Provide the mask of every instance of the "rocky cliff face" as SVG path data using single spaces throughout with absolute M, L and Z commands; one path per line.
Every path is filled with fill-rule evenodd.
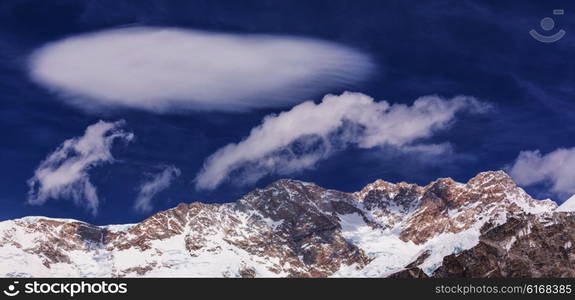
M 302 277 L 348 276 L 353 277 L 382 276 L 408 277 L 447 276 L 573 276 L 573 214 L 555 212 L 556 206 L 551 200 L 536 201 L 514 184 L 507 174 L 501 171 L 480 173 L 466 183 L 458 183 L 450 179 L 439 179 L 423 187 L 406 183 L 391 183 L 379 180 L 352 194 L 325 189 L 313 184 L 290 180 L 280 180 L 262 189 L 254 190 L 232 204 L 181 204 L 172 209 L 158 213 L 136 225 L 95 226 L 73 220 L 32 217 L 0 222 L 0 271 L 2 276 L 119 276 Z M 532 266 L 550 262 L 556 267 L 537 268 Z
M 443 265 L 433 273 L 435 277 L 569 277 L 575 277 L 575 251 L 573 247 L 575 240 L 575 214 L 571 214 L 558 212 L 554 214 L 546 214 L 542 216 L 527 215 L 523 214 L 511 217 L 505 224 L 491 228 L 486 226 L 478 244 L 470 249 L 457 254 L 452 254 L 444 258 Z

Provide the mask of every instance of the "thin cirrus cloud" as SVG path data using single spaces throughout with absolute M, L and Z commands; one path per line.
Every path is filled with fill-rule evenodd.
M 510 174 L 515 180 L 520 185 L 528 186 L 536 184 L 549 184 L 551 192 L 561 197 L 566 198 L 575 194 L 575 148 L 561 148 L 543 155 L 539 150 L 529 151 L 522 151 L 509 169 Z
M 159 193 L 164 190 L 167 189 L 176 178 L 181 175 L 181 171 L 177 167 L 173 166 L 162 166 L 162 170 L 156 174 L 152 176 L 140 186 L 137 198 L 134 204 L 134 210 L 141 212 L 149 212 L 153 209 L 152 202 L 153 198 Z
M 140 109 L 158 113 L 195 110 L 244 111 L 256 108 L 286 106 L 294 103 L 294 99 L 304 99 L 312 94 L 324 92 L 333 88 L 347 88 L 365 79 L 375 68 L 370 57 L 359 51 L 334 43 L 307 38 L 267 35 L 219 33 L 171 28 L 135 27 L 111 30 L 74 36 L 45 45 L 32 53 L 29 65 L 30 76 L 36 82 L 59 94 L 64 101 L 89 111 L 119 107 Z
M 35 171 L 33 177 L 28 180 L 29 189 L 27 203 L 35 205 L 42 205 L 50 199 L 65 199 L 74 201 L 78 206 L 83 206 L 95 216 L 99 206 L 99 200 L 97 189 L 90 180 L 89 170 L 106 163 L 113 163 L 114 159 L 110 151 L 115 140 L 131 141 L 134 135 L 121 129 L 125 121 L 110 122 L 100 121 L 87 127 L 83 136 L 72 138 L 65 141 L 40 164 Z
M 195 178 L 195 184 L 197 189 L 214 189 L 227 179 L 233 177 L 235 182 L 242 184 L 250 184 L 267 175 L 274 174 L 284 175 L 315 167 L 316 163 L 327 158 L 338 151 L 350 147 L 369 149 L 380 146 L 392 146 L 405 151 L 430 151 L 435 154 L 450 150 L 449 144 L 426 144 L 421 142 L 422 138 L 430 137 L 437 131 L 448 127 L 455 119 L 456 113 L 465 110 L 475 113 L 484 112 L 490 106 L 471 97 L 459 96 L 452 99 L 445 99 L 435 96 L 427 96 L 416 99 L 412 105 L 390 104 L 385 101 L 377 102 L 372 98 L 364 94 L 347 92 L 340 95 L 326 95 L 319 105 L 311 101 L 302 103 L 283 113 L 267 116 L 260 125 L 252 129 L 248 137 L 238 143 L 229 144 L 218 150 L 205 161 L 203 168 Z

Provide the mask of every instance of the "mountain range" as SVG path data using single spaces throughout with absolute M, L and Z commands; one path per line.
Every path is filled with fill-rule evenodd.
M 221 204 L 183 203 L 174 208 L 159 212 L 136 224 L 97 226 L 76 220 L 41 217 L 28 217 L 0 222 L 0 276 L 13 277 L 338 277 L 575 277 L 575 196 L 560 206 L 550 200 L 534 200 L 503 171 L 490 171 L 478 174 L 463 184 L 448 178 L 440 178 L 424 186 L 404 182 L 394 183 L 378 180 L 353 193 L 326 189 L 312 183 L 283 179 L 249 193 L 234 202 Z

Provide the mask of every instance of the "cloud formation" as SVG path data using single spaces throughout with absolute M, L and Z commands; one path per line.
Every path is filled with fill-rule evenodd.
M 110 151 L 115 140 L 131 141 L 134 135 L 119 129 L 124 125 L 125 121 L 110 122 L 100 121 L 87 127 L 83 136 L 66 140 L 40 164 L 34 173 L 33 177 L 28 180 L 29 189 L 27 203 L 37 205 L 41 205 L 50 199 L 65 199 L 72 200 L 78 205 L 85 206 L 92 214 L 96 215 L 99 204 L 99 200 L 96 187 L 90 181 L 89 172 L 92 168 L 115 161 Z
M 550 185 L 551 191 L 561 197 L 568 197 L 575 194 L 575 147 L 568 149 L 559 149 L 543 155 L 539 150 L 531 151 L 522 151 L 514 163 L 509 170 L 510 174 L 519 185 L 527 186 L 541 183 Z
M 134 204 L 134 210 L 141 212 L 150 212 L 153 208 L 151 203 L 153 198 L 160 192 L 168 188 L 174 179 L 181 175 L 181 171 L 174 166 L 163 166 L 162 171 L 154 175 L 147 181 L 142 184 L 139 188 L 139 192 L 136 200 Z
M 75 36 L 48 44 L 34 52 L 30 60 L 30 75 L 37 82 L 60 94 L 66 102 L 88 110 L 121 107 L 135 108 L 159 113 L 192 110 L 242 111 L 262 107 L 275 107 L 293 104 L 294 99 L 304 99 L 315 93 L 338 87 L 347 87 L 364 79 L 374 68 L 370 58 L 359 51 L 333 43 L 311 39 L 284 36 L 227 34 L 170 28 L 136 27 L 125 29 L 119 29 Z
M 327 158 L 337 151 L 350 147 L 356 147 L 366 149 L 381 146 L 392 146 L 408 151 L 431 151 L 435 153 L 450 149 L 448 144 L 432 145 L 422 143 L 418 140 L 429 137 L 438 130 L 448 127 L 454 119 L 457 112 L 465 110 L 473 112 L 481 112 L 487 109 L 487 105 L 470 97 L 460 96 L 448 100 L 435 96 L 420 97 L 411 105 L 396 104 L 392 105 L 385 101 L 375 102 L 373 98 L 363 94 L 347 92 L 339 96 L 326 95 L 318 105 L 310 101 L 302 103 L 281 114 L 267 116 L 260 125 L 252 129 L 248 137 L 238 143 L 229 144 L 212 154 L 205 162 L 203 168 L 195 180 L 197 189 L 214 189 L 234 173 L 235 182 L 250 184 L 269 174 L 284 175 L 311 168 L 318 162 Z

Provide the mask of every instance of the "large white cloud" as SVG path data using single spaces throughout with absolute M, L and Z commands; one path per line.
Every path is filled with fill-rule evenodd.
M 99 204 L 99 200 L 96 187 L 90 182 L 89 171 L 94 167 L 115 161 L 110 151 L 114 141 L 119 139 L 129 141 L 133 139 L 133 134 L 119 129 L 124 123 L 123 121 L 111 122 L 100 121 L 87 127 L 83 136 L 66 140 L 40 164 L 28 182 L 29 188 L 28 203 L 38 205 L 43 204 L 50 199 L 66 199 L 73 200 L 76 204 L 85 206 L 92 214 L 96 214 Z
M 539 150 L 531 151 L 522 151 L 510 169 L 510 174 L 518 184 L 526 186 L 542 183 L 545 184 L 550 184 L 552 192 L 561 197 L 567 197 L 575 194 L 575 147 L 568 149 L 559 149 L 543 155 Z
M 336 87 L 346 87 L 365 78 L 374 68 L 369 57 L 353 49 L 336 44 L 312 39 L 282 36 L 226 34 L 169 28 L 138 27 L 125 29 L 118 29 L 74 36 L 48 44 L 34 52 L 30 61 L 30 74 L 35 81 L 59 93 L 65 101 L 85 109 L 117 107 L 127 107 L 160 112 L 194 110 L 219 110 L 232 111 L 263 107 L 273 107 L 293 104 L 295 99 L 304 99 L 313 93 Z
M 162 171 L 152 176 L 139 187 L 139 192 L 136 200 L 134 204 L 134 209 L 141 212 L 150 212 L 153 208 L 152 203 L 152 199 L 160 192 L 164 190 L 169 187 L 173 180 L 180 176 L 181 172 L 179 169 L 174 166 L 162 166 Z
M 328 157 L 337 151 L 352 146 L 363 148 L 371 148 L 384 145 L 398 147 L 408 151 L 431 151 L 435 153 L 449 148 L 447 144 L 437 145 L 429 145 L 416 141 L 430 136 L 437 130 L 447 127 L 454 119 L 457 111 L 468 110 L 478 112 L 487 109 L 487 105 L 470 97 L 459 96 L 448 100 L 433 96 L 420 97 L 411 105 L 396 104 L 392 105 L 384 101 L 378 102 L 364 94 L 347 92 L 339 96 L 327 95 L 318 105 L 310 101 L 302 103 L 283 113 L 266 117 L 259 126 L 252 129 L 248 137 L 238 143 L 229 144 L 211 155 L 206 161 L 203 168 L 196 178 L 196 187 L 200 189 L 213 189 L 233 174 L 236 182 L 251 183 L 268 174 L 287 174 L 313 167 L 317 162 Z

